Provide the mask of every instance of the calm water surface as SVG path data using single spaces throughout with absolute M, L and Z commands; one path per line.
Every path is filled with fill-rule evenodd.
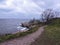
M 17 19 L 0 19 L 0 34 L 12 33 L 17 31 L 17 25 L 18 27 L 20 23 L 28 21 L 28 20 L 23 19 L 25 20 Z

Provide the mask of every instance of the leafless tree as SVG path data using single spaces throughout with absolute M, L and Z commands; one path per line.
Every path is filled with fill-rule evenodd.
M 44 11 L 41 15 L 42 21 L 49 23 L 49 20 L 53 18 L 54 16 L 54 11 L 52 9 L 48 9 Z

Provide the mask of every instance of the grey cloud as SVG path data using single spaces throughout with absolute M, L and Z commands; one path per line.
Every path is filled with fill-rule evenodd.
M 0 8 L 0 14 L 2 14 L 3 16 L 5 15 L 3 13 L 5 13 L 5 12 L 13 12 L 11 14 L 9 13 L 9 14 L 7 14 L 7 17 L 8 15 L 11 15 L 12 17 L 19 17 L 19 16 L 24 15 L 21 17 L 26 16 L 28 18 L 28 15 L 30 17 L 32 16 L 32 17 L 35 17 L 37 15 L 36 13 L 41 13 L 44 10 L 49 8 L 53 8 L 53 9 L 55 8 L 57 9 L 60 10 L 59 6 L 57 6 L 56 4 L 60 3 L 60 0 L 29 0 L 29 1 L 28 0 L 23 0 L 23 1 L 28 1 L 28 2 L 27 2 L 28 4 L 25 5 L 22 5 L 21 1 L 20 3 L 16 2 L 17 0 L 15 1 L 14 5 L 17 5 L 14 7 L 12 6 L 14 8 L 18 6 L 19 9 L 21 7 L 21 10 L 18 9 L 18 10 L 10 9 L 10 8 L 5 8 L 3 9 L 3 8 Z M 0 4 L 4 4 L 4 0 L 0 0 Z M 22 12 L 26 11 L 27 14 L 22 13 Z M 34 3 L 34 5 L 31 4 Z M 20 11 L 20 12 L 17 12 L 17 11 Z M 40 14 L 37 14 L 40 15 Z M 29 1 L 31 1 L 29 2 Z M 35 4 L 37 4 L 35 5 Z M 37 7 L 36 6 L 37 5 Z M 30 14 L 32 14 L 30 15 Z M 21 0 L 22 1 L 22 0 Z M 25 2 L 26 3 L 26 2 Z M 13 4 L 13 3 L 12 4 Z M 9 5 L 8 5 L 9 6 Z M 15 11 L 16 11 L 16 12 Z M 22 14 L 21 14 L 22 13 Z M 13 16 L 12 15 L 13 15 Z M 35 16 L 34 16 L 35 15 Z M 6 17 L 6 16 L 5 17 Z
M 14 10 L 8 9 L 0 9 L 0 12 L 10 12 Z

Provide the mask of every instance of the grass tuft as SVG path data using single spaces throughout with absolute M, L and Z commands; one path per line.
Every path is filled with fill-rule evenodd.
M 0 37 L 0 42 L 1 42 L 12 39 L 24 36 L 34 32 L 38 30 L 39 26 L 37 26 L 25 32 L 21 32 L 14 34 L 7 35 Z

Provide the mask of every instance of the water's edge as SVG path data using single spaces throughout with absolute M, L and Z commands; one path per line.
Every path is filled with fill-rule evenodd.
M 3 34 L 16 32 L 17 30 L 17 25 L 18 27 L 20 23 L 30 21 L 27 19 L 0 19 L 0 35 Z

